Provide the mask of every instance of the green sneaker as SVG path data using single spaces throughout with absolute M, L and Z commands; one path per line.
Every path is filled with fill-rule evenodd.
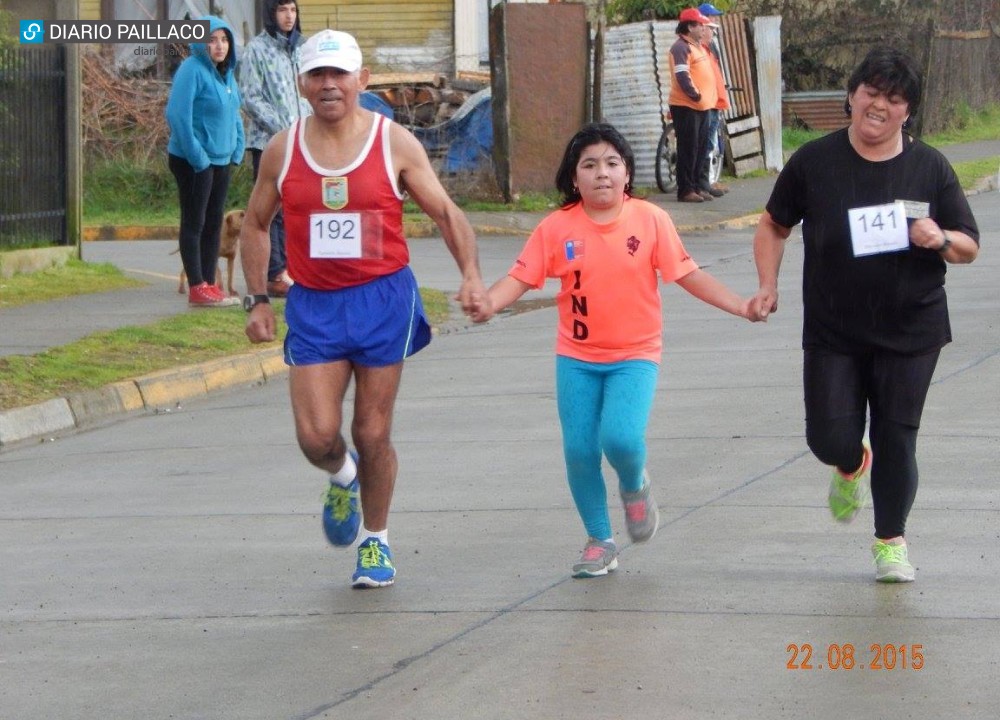
M 897 583 L 913 582 L 915 578 L 915 570 L 908 560 L 908 552 L 906 544 L 897 545 L 886 543 L 877 539 L 872 546 L 872 553 L 876 567 L 876 582 Z
M 868 443 L 863 442 L 863 458 L 861 466 L 853 475 L 847 478 L 835 467 L 829 490 L 828 502 L 831 513 L 836 521 L 846 523 L 851 522 L 865 504 L 869 496 L 869 477 L 872 461 L 872 452 Z

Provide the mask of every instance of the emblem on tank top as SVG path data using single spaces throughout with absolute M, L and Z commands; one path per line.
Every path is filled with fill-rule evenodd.
M 328 209 L 337 210 L 344 208 L 348 202 L 348 177 L 322 177 L 322 202 Z
M 631 257 L 639 250 L 640 241 L 634 236 L 630 236 L 626 241 L 626 247 Z

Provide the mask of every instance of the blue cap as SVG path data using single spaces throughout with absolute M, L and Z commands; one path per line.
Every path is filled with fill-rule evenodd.
M 723 15 L 723 12 L 710 3 L 702 3 L 698 9 L 702 15 L 709 16 L 719 16 Z

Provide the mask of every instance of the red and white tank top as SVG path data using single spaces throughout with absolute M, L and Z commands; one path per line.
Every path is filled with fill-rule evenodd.
M 392 164 L 389 141 L 390 120 L 379 114 L 373 114 L 372 128 L 364 146 L 356 159 L 344 168 L 330 169 L 322 167 L 313 159 L 304 140 L 306 119 L 298 120 L 289 130 L 284 165 L 277 181 L 284 217 L 288 271 L 295 282 L 312 289 L 336 289 L 362 284 L 405 267 L 409 261 L 409 253 L 402 226 L 402 194 L 398 187 Z

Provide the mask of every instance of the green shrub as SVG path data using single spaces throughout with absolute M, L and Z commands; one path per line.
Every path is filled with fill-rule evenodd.
M 164 153 L 162 161 L 137 162 L 118 159 L 90 159 L 84 175 L 83 222 L 89 225 L 115 224 L 124 218 L 145 219 L 148 224 L 160 224 L 166 222 L 176 222 L 179 218 L 178 189 Z M 231 177 L 226 208 L 246 207 L 252 187 L 252 167 L 248 161 L 231 169 Z
M 995 103 L 989 104 L 977 110 L 973 109 L 965 102 L 959 102 L 952 110 L 951 121 L 944 130 L 923 137 L 922 139 L 932 145 L 941 145 L 964 142 L 972 142 L 982 140 L 994 140 L 1000 138 L 1000 104 Z
M 692 6 L 697 7 L 699 3 L 688 0 L 610 0 L 606 7 L 606 18 L 613 24 L 622 24 L 641 21 L 647 19 L 677 19 L 681 11 Z M 730 10 L 733 3 L 729 0 L 715 0 L 711 3 L 721 11 L 726 12 Z

